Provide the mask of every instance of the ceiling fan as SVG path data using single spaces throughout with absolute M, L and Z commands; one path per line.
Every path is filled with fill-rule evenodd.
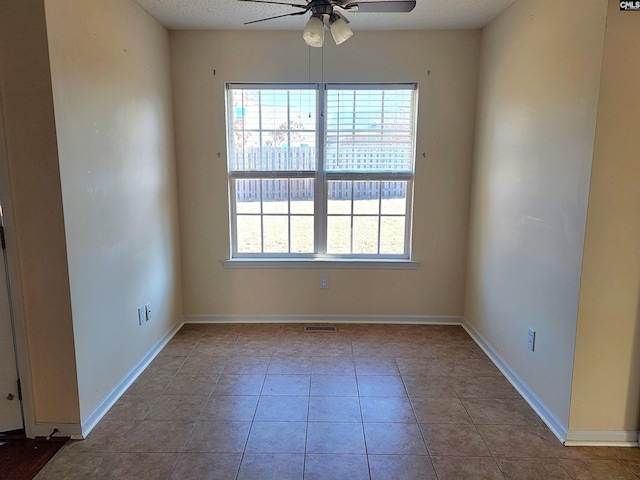
M 348 25 L 349 21 L 344 15 L 345 12 L 380 13 L 398 13 L 411 12 L 416 6 L 416 0 L 391 0 L 369 1 L 347 0 L 309 0 L 305 3 L 294 3 L 266 0 L 240 0 L 238 1 L 281 5 L 285 5 L 298 10 L 294 12 L 247 22 L 244 25 L 290 16 L 303 15 L 311 11 L 311 16 L 307 23 L 303 33 L 303 39 L 310 47 L 322 47 L 324 42 L 324 31 L 325 25 L 331 32 L 337 46 L 346 41 L 354 34 Z

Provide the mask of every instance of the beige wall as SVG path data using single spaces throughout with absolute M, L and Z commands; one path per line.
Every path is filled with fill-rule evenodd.
M 121 379 L 181 317 L 179 245 L 169 57 L 168 32 L 131 0 L 98 1 L 46 0 L 53 91 L 58 139 L 77 363 L 81 419 L 85 419 Z M 137 307 L 147 302 L 152 305 L 152 320 L 142 327 L 138 325 Z
M 618 2 L 611 0 L 609 4 L 603 62 L 588 213 L 578 319 L 570 426 L 571 431 L 598 430 L 637 431 L 640 379 L 639 333 L 640 275 L 640 142 L 638 131 L 640 124 L 640 19 L 634 12 L 620 12 Z
M 354 270 L 225 270 L 219 262 L 229 257 L 229 230 L 224 103 L 224 81 L 267 82 L 306 82 L 309 78 L 309 50 L 298 32 L 201 32 L 171 31 L 171 41 L 182 244 L 184 314 L 256 314 L 462 315 L 463 307 L 470 176 L 473 140 L 479 36 L 478 31 L 421 32 L 358 32 L 346 43 L 337 48 L 328 37 L 324 50 L 324 80 L 331 82 L 419 82 L 419 107 L 413 253 L 422 266 L 416 271 Z M 312 48 L 312 81 L 321 81 L 321 51 Z M 320 273 L 330 273 L 331 290 L 320 292 L 318 282 Z
M 584 1 L 519 0 L 483 31 L 469 249 L 465 317 L 546 406 L 565 429 L 568 425 L 581 266 L 606 14 L 606 1 Z M 527 327 L 537 331 L 536 352 L 527 350 Z
M 8 217 L 9 238 L 17 242 L 11 248 L 17 255 L 18 264 L 12 281 L 19 281 L 22 294 L 20 316 L 16 320 L 26 333 L 26 345 L 30 356 L 29 365 L 21 364 L 23 371 L 29 366 L 33 392 L 27 391 L 27 421 L 44 423 L 49 422 L 77 424 L 80 419 L 74 343 L 62 202 L 47 43 L 44 6 L 42 0 L 0 1 L 0 90 L 6 149 L 6 164 L 10 178 L 3 180 L 2 200 L 5 208 L 9 206 Z

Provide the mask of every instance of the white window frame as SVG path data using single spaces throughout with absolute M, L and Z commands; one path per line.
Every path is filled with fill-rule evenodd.
M 387 268 L 416 269 L 419 264 L 411 259 L 412 247 L 413 200 L 415 172 L 415 152 L 416 148 L 418 92 L 417 83 L 249 83 L 227 82 L 225 86 L 227 113 L 226 129 L 227 133 L 229 202 L 230 206 L 230 259 L 222 262 L 226 268 L 287 267 L 294 268 L 323 267 L 328 264 L 337 268 L 351 267 L 362 268 Z M 329 89 L 372 90 L 394 89 L 413 90 L 413 125 L 411 153 L 412 161 L 410 172 L 326 172 L 325 167 L 326 121 L 325 117 L 327 93 Z M 316 169 L 300 171 L 231 171 L 231 163 L 234 158 L 234 137 L 231 93 L 233 89 L 268 90 L 293 90 L 300 89 L 316 91 Z M 235 180 L 250 180 L 287 179 L 311 179 L 315 181 L 314 200 L 314 253 L 254 253 L 238 252 L 236 197 Z M 327 254 L 327 221 L 328 181 L 378 181 L 381 189 L 383 181 L 406 181 L 406 193 L 404 249 L 403 254 Z M 384 215 L 379 206 L 378 213 L 378 252 L 380 249 L 380 224 Z M 350 216 L 353 222 L 353 213 L 353 191 L 351 197 L 352 206 Z M 377 199 L 382 202 L 382 190 Z M 353 231 L 350 239 L 353 246 Z M 288 217 L 292 215 L 289 208 Z

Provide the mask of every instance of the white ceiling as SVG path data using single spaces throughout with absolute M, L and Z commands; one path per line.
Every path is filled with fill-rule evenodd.
M 292 12 L 298 10 L 282 5 L 250 3 L 235 0 L 134 0 L 161 23 L 170 30 L 193 29 L 217 29 L 234 30 L 241 29 L 264 30 L 303 30 L 308 16 L 295 16 L 244 26 L 244 22 Z M 441 29 L 477 29 L 483 27 L 497 16 L 516 0 L 417 0 L 417 5 L 411 13 L 349 13 L 348 17 L 354 30 L 418 30 Z M 304 4 L 307 0 L 278 0 Z

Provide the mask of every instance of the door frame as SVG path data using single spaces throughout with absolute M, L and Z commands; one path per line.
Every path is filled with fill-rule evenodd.
M 21 282 L 20 268 L 12 198 L 9 177 L 10 171 L 8 163 L 8 156 L 4 125 L 4 115 L 2 91 L 0 89 L 0 203 L 3 209 L 3 217 L 8 275 L 11 286 L 9 290 L 13 314 L 13 322 L 17 363 L 21 384 L 22 404 L 25 432 L 27 437 L 31 438 L 35 437 L 35 428 L 36 424 L 30 360 L 25 321 Z

